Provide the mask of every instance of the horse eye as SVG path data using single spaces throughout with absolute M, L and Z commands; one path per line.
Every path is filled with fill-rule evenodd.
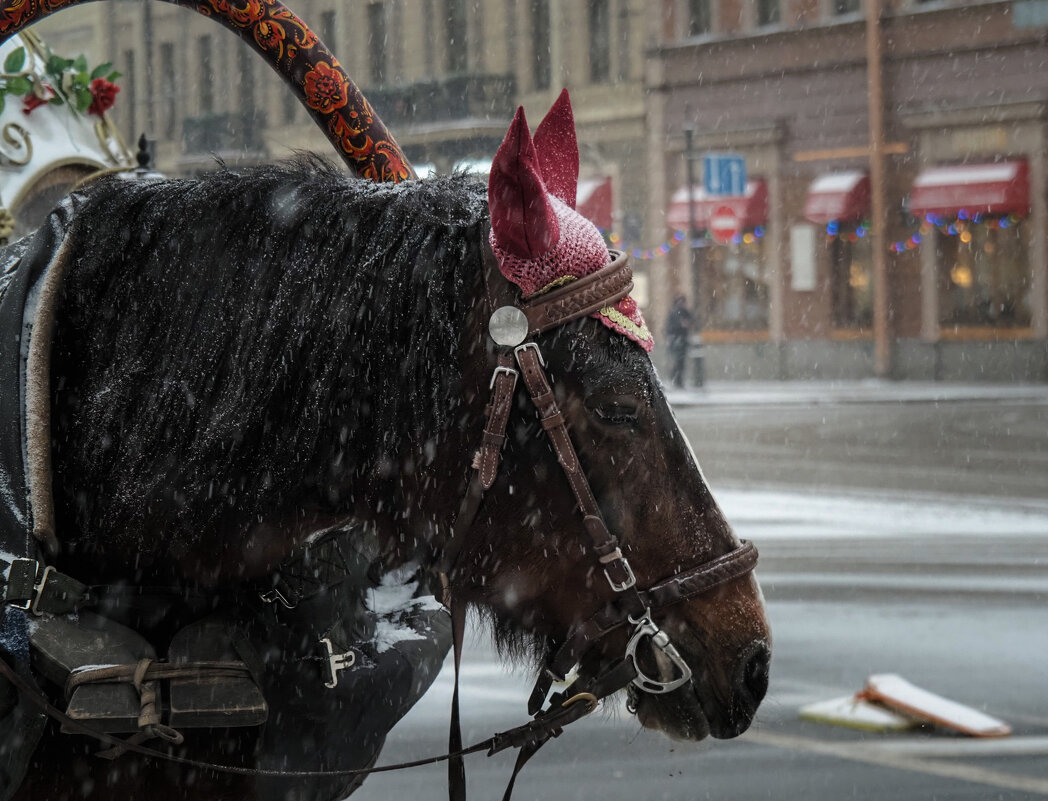
M 601 420 L 610 424 L 623 425 L 631 425 L 636 423 L 638 419 L 638 404 L 625 401 L 616 401 L 603 403 L 595 407 L 594 411 Z

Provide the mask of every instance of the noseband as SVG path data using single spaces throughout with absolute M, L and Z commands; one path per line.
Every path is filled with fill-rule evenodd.
M 603 608 L 571 629 L 538 678 L 529 700 L 529 714 L 540 715 L 553 681 L 562 681 L 589 651 L 611 633 L 626 626 L 630 632 L 623 656 L 595 676 L 582 676 L 562 694 L 566 699 L 585 692 L 598 700 L 631 684 L 641 691 L 654 694 L 670 693 L 691 681 L 693 671 L 654 619 L 655 613 L 751 572 L 757 561 L 757 549 L 747 541 L 731 551 L 642 590 L 616 536 L 608 530 L 568 432 L 567 423 L 556 402 L 541 351 L 534 336 L 614 304 L 632 291 L 632 276 L 628 254 L 611 250 L 612 261 L 599 271 L 528 301 L 518 301 L 519 293 L 500 272 L 493 253 L 485 253 L 484 281 L 491 315 L 487 331 L 497 346 L 497 363 L 489 385 L 491 396 L 481 443 L 473 462 L 474 472 L 441 563 L 446 570 L 453 571 L 467 533 L 477 515 L 483 496 L 495 482 L 516 385 L 522 379 L 579 507 L 591 550 L 615 595 Z M 638 649 L 645 640 L 673 666 L 674 675 L 669 680 L 645 674 L 637 659 Z M 555 695 L 551 703 L 562 703 L 564 699 Z

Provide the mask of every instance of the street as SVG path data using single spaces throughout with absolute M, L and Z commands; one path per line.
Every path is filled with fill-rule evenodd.
M 677 412 L 722 505 L 740 536 L 754 540 L 762 550 L 758 574 L 766 595 L 774 637 L 771 689 L 751 730 L 737 740 L 682 744 L 643 729 L 620 708 L 579 722 L 537 756 L 517 780 L 516 799 L 944 799 L 1034 799 L 1048 796 L 1048 533 L 1048 399 L 1024 398 L 795 403 L 780 398 L 677 403 Z M 1012 738 L 976 740 L 927 731 L 879 734 L 801 721 L 796 713 L 803 704 L 854 693 L 869 674 L 896 672 L 917 685 L 1006 720 L 1014 729 Z M 470 743 L 523 721 L 528 678 L 502 669 L 481 631 L 468 649 L 463 674 L 464 740 Z M 431 691 L 391 735 L 382 763 L 445 751 L 451 678 L 446 668 Z M 445 798 L 445 768 L 438 766 L 372 777 L 354 799 Z M 466 760 L 472 799 L 500 799 L 512 765 L 512 755 Z

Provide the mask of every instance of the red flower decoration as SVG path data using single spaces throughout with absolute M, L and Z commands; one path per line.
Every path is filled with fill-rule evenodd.
M 315 67 L 305 74 L 304 84 L 308 107 L 326 114 L 347 105 L 348 97 L 348 81 L 340 71 L 323 61 L 318 61 Z
M 45 97 L 38 96 L 35 91 L 26 95 L 23 101 L 23 113 L 28 116 L 32 111 L 41 106 L 48 104 L 49 100 L 55 96 L 54 90 L 48 84 L 43 84 L 41 90 Z
M 104 78 L 95 78 L 90 85 L 90 92 L 92 97 L 92 101 L 88 109 L 88 114 L 92 114 L 101 116 L 114 105 L 116 93 L 120 91 L 120 87 L 109 81 Z

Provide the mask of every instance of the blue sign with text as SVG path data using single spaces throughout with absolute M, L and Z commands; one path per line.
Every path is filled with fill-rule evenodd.
M 711 197 L 730 196 L 744 196 L 747 178 L 745 159 L 742 155 L 727 153 L 707 153 L 702 157 L 704 189 L 707 195 Z

